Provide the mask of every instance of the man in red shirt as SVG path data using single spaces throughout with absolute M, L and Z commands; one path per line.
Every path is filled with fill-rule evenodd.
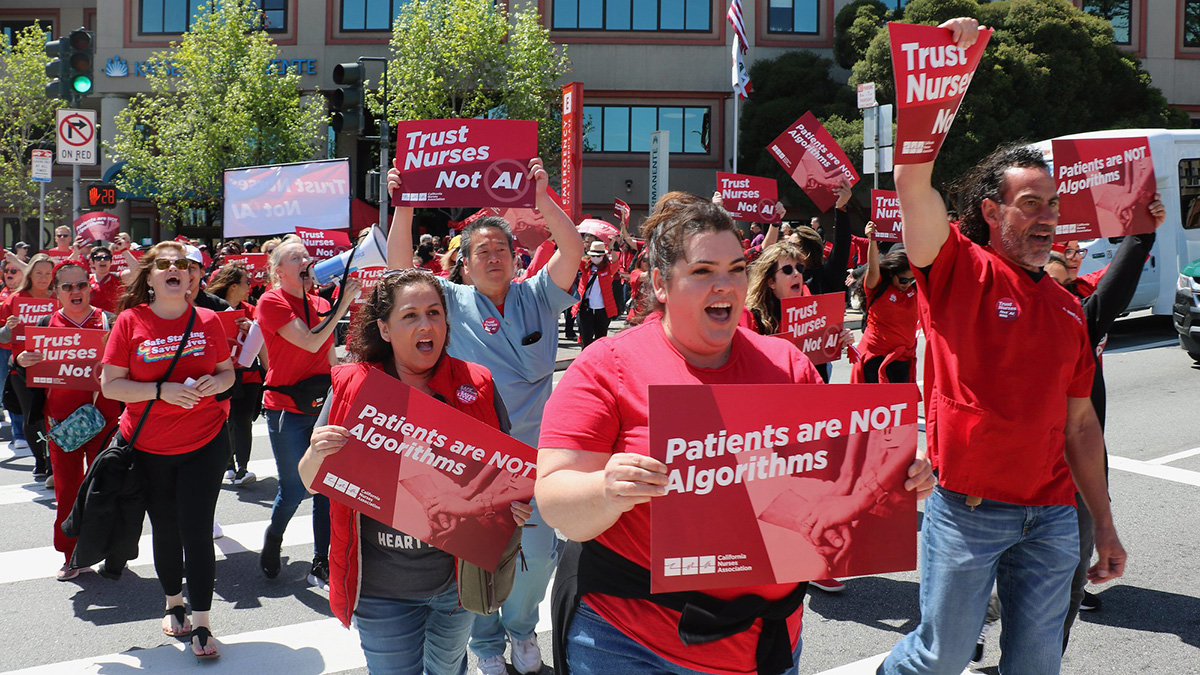
M 55 229 L 54 236 L 56 247 L 42 251 L 53 258 L 55 263 L 68 258 L 77 253 L 72 246 L 71 234 L 72 228 L 65 226 L 60 226 Z
M 90 279 L 92 305 L 110 313 L 115 313 L 118 300 L 126 288 L 119 276 L 111 271 L 113 255 L 109 247 L 104 244 L 100 244 L 93 248 L 89 255 L 92 272 Z
M 944 202 L 931 183 L 932 163 L 896 165 L 895 181 L 901 205 L 905 248 L 922 298 L 920 316 L 927 340 L 925 404 L 929 455 L 940 483 L 927 501 L 921 536 L 921 624 L 895 646 L 877 672 L 886 674 L 961 673 L 971 659 L 994 583 L 998 586 L 1005 636 L 1000 672 L 1047 675 L 1060 672 L 1063 626 L 1068 610 L 1072 576 L 1079 561 L 1078 519 L 1075 508 L 1075 487 L 1093 514 L 1098 561 L 1087 573 L 1093 583 L 1112 580 L 1123 574 L 1126 557 L 1114 527 L 1106 486 L 1102 432 L 1090 399 L 1094 364 L 1080 303 L 1044 272 L 1058 218 L 1057 186 L 1039 150 L 1009 145 L 983 160 L 968 178 L 961 202 L 962 218 L 958 229 L 949 227 Z M 978 22 L 964 18 L 943 23 L 960 49 L 971 47 L 978 35 Z

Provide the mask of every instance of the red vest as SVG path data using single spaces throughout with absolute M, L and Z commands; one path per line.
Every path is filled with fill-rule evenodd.
M 347 506 L 331 501 L 330 508 L 331 538 L 329 556 L 330 571 L 329 592 L 331 610 L 344 625 L 349 627 L 361 587 L 360 513 Z M 482 366 L 443 355 L 436 367 L 429 387 L 453 407 L 496 428 L 500 427 L 494 400 L 495 390 L 490 371 Z M 332 393 L 329 424 L 341 425 L 366 376 L 371 369 L 381 369 L 381 364 L 352 363 L 332 368 Z M 479 395 L 475 397 L 460 397 L 456 395 L 461 386 L 472 386 Z M 462 398 L 471 399 L 470 403 L 463 402 Z
M 617 313 L 617 308 L 612 290 L 612 286 L 615 276 L 616 266 L 610 261 L 606 267 L 598 272 L 597 278 L 593 285 L 599 285 L 601 292 L 606 314 L 610 319 L 615 317 Z M 580 296 L 581 300 L 586 297 L 586 290 L 592 274 L 591 263 L 585 260 L 580 266 L 582 272 L 577 290 Z M 576 303 L 572 310 L 573 315 L 578 315 L 581 303 Z

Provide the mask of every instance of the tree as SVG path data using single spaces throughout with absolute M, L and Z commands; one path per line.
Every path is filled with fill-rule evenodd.
M 535 120 L 539 122 L 539 151 L 548 170 L 556 166 L 560 155 L 561 127 L 560 89 L 554 82 L 569 71 L 565 48 L 552 43 L 534 5 L 509 13 L 503 4 L 485 0 L 413 0 L 404 6 L 394 25 L 391 43 L 392 57 L 388 65 L 389 121 L 489 117 Z M 377 96 L 369 99 L 372 111 L 379 115 L 381 103 Z
M 980 4 L 974 0 L 913 0 L 905 7 L 906 22 L 935 25 L 955 16 L 972 16 L 995 30 L 939 156 L 933 179 L 944 184 L 962 175 L 1000 144 L 1025 139 L 1031 142 L 1073 133 L 1111 128 L 1188 127 L 1188 115 L 1169 106 L 1136 57 L 1113 45 L 1113 30 L 1109 22 L 1075 8 L 1068 0 L 1007 0 Z M 881 27 L 871 42 L 864 59 L 854 66 L 851 83 L 875 81 L 880 102 L 894 102 L 895 92 L 887 31 Z
M 889 10 L 880 0 L 855 0 L 838 11 L 835 18 L 834 27 L 835 31 L 834 48 L 835 59 L 839 66 L 849 71 L 857 61 L 861 60 L 880 26 L 887 22 Z
M 6 34 L 0 33 L 0 210 L 17 214 L 24 227 L 30 221 L 37 218 L 39 210 L 39 186 L 30 179 L 31 151 L 38 148 L 53 149 L 55 113 L 64 103 L 46 96 L 45 89 L 51 79 L 43 72 L 48 59 L 45 55 L 46 29 L 35 24 L 17 33 L 13 42 Z M 67 200 L 60 190 L 47 192 L 47 212 L 58 211 Z
M 118 187 L 129 192 L 150 187 L 161 217 L 178 223 L 190 209 L 204 209 L 208 225 L 221 210 L 222 172 L 227 168 L 293 162 L 313 158 L 320 139 L 320 126 L 326 119 L 323 97 L 302 98 L 298 73 L 281 74 L 272 60 L 278 57 L 275 44 L 261 28 L 261 11 L 256 0 L 227 0 L 197 14 L 181 42 L 149 58 L 146 75 L 153 94 L 135 96 L 115 120 L 117 131 L 111 154 L 128 162 L 117 179 Z

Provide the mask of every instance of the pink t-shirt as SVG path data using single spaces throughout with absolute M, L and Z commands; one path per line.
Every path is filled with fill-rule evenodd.
M 735 333 L 728 362 L 718 369 L 692 367 L 670 343 L 661 325 L 661 314 L 654 313 L 642 325 L 595 344 L 582 352 L 565 374 L 546 405 L 538 447 L 567 449 L 610 454 L 627 452 L 649 455 L 648 398 L 650 384 L 722 384 L 821 383 L 820 376 L 807 357 L 788 341 L 758 335 L 741 327 Z M 678 636 L 679 613 L 645 601 L 590 594 L 585 599 L 604 618 L 628 636 L 670 661 L 688 668 L 726 675 L 739 675 L 756 672 L 755 652 L 762 622 L 744 632 L 713 642 L 685 647 Z M 644 503 L 623 514 L 613 526 L 596 538 L 597 542 L 646 569 L 650 566 L 650 506 Z M 794 583 L 707 591 L 711 596 L 727 599 L 753 593 L 770 600 L 780 599 L 795 589 Z M 793 647 L 799 635 L 802 609 L 788 620 Z

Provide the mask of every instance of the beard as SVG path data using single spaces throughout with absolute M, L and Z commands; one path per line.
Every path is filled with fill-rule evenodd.
M 1001 243 L 1010 260 L 1022 266 L 1040 268 L 1044 267 L 1050 259 L 1052 243 L 1052 237 L 1044 244 L 1031 239 L 1028 235 L 1032 228 L 1022 233 L 1018 232 L 1015 227 L 1007 223 L 1002 223 L 1000 230 Z

